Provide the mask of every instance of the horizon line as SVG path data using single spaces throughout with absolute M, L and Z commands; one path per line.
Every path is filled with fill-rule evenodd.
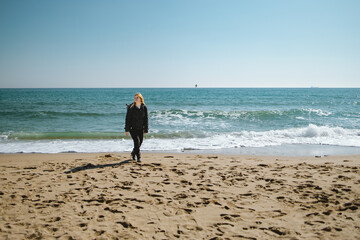
M 320 89 L 335 88 L 352 88 L 357 89 L 355 88 L 360 88 L 360 86 L 356 87 L 317 87 L 312 86 L 308 87 L 0 87 L 0 89 L 132 89 L 136 88 L 145 89 L 160 89 L 158 88 L 167 89 L 179 89 L 183 88 L 190 89 L 202 89 L 217 88 L 221 88 L 225 89 L 230 88 L 254 89 L 257 88 L 261 89 L 268 88 L 273 88 L 273 89 L 277 88 L 281 88 L 286 89 L 286 88 L 293 89 L 297 89 L 295 88 L 302 89 L 317 89 L 322 88 Z

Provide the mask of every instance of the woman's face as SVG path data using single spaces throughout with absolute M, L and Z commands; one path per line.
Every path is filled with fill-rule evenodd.
M 136 95 L 134 97 L 135 102 L 137 102 L 137 103 L 141 102 L 140 97 Z

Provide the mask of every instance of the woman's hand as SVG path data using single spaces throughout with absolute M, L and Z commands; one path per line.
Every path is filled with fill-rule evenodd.
M 129 136 L 129 132 L 126 132 L 126 136 Z

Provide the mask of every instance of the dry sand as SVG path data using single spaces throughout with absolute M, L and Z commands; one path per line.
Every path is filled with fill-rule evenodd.
M 360 156 L 312 157 L 274 157 L 246 156 L 145 153 L 141 165 L 129 160 L 129 153 L 111 153 L 110 157 L 104 153 L 91 154 L 0 154 L 0 239 L 196 239 L 360 239 Z

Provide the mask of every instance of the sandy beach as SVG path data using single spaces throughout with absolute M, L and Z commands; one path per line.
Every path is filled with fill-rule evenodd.
M 130 160 L 128 153 L 111 153 L 75 154 L 0 154 L 0 239 L 216 239 L 360 239 L 360 156 L 290 157 L 227 155 L 152 153 L 143 153 L 143 162 L 139 164 Z

